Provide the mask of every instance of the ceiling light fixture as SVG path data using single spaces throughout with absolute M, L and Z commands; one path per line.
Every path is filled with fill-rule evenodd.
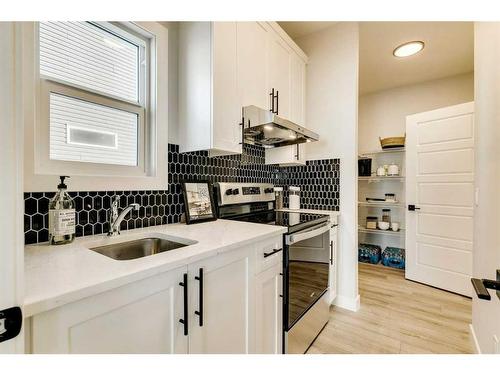
M 265 126 L 264 124 L 264 129 L 269 130 L 273 130 L 274 128 L 274 126 L 270 124 L 266 124 Z
M 393 51 L 393 55 L 396 57 L 408 57 L 418 53 L 419 52 L 423 49 L 425 45 L 423 41 L 411 41 L 398 46 Z

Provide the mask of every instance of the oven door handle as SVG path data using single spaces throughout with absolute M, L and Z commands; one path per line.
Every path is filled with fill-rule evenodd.
M 291 245 L 298 242 L 315 237 L 324 233 L 330 230 L 330 223 L 325 224 L 327 225 L 322 225 L 321 227 L 306 231 L 293 234 L 290 235 L 286 237 L 286 245 Z

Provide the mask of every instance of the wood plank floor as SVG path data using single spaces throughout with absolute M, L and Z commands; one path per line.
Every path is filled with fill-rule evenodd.
M 373 354 L 398 353 L 412 354 L 431 353 L 473 353 L 473 346 L 469 331 L 471 320 L 471 300 L 467 298 L 417 283 L 405 280 L 403 271 L 376 265 L 359 263 L 359 288 L 361 299 L 361 306 L 359 312 L 353 312 L 333 306 L 330 312 L 330 321 L 309 349 L 308 354 L 330 353 Z

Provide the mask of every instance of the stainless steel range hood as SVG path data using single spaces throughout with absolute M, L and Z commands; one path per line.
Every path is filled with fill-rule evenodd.
M 319 140 L 319 135 L 282 117 L 279 116 L 270 111 L 254 106 L 243 107 L 244 135 L 246 142 L 257 144 L 268 148 L 286 146 Z

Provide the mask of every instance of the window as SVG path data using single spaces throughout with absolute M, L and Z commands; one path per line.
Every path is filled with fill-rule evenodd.
M 49 138 L 48 157 L 50 161 L 85 163 L 115 166 L 135 167 L 135 170 L 119 170 L 124 174 L 148 174 L 148 153 L 151 140 L 147 135 L 153 134 L 149 112 L 151 101 L 149 76 L 148 72 L 150 53 L 149 39 L 123 26 L 109 23 L 75 22 L 39 22 L 39 70 L 42 101 L 47 118 Z M 95 167 L 94 171 L 102 175 L 100 168 Z M 86 168 L 86 174 L 93 174 L 91 169 Z

